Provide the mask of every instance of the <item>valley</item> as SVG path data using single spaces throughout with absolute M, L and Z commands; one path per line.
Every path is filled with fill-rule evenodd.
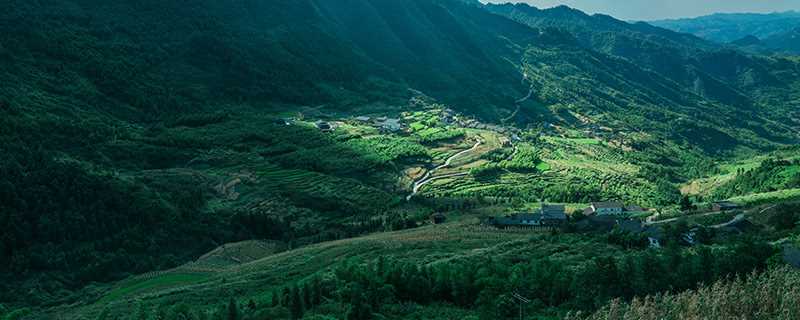
M 9 0 L 0 9 L 0 191 L 0 320 L 59 320 L 466 319 L 747 319 L 800 318 L 796 290 L 789 292 L 800 271 L 800 147 L 797 106 L 800 101 L 800 59 L 789 49 L 714 42 L 745 32 L 765 32 L 763 42 L 790 37 L 785 20 L 769 22 L 770 30 L 720 31 L 707 39 L 641 22 L 631 23 L 562 6 L 542 10 L 523 3 L 487 4 L 472 0 L 301 0 L 183 1 L 165 0 Z M 698 34 L 709 20 L 662 22 L 664 26 Z M 766 17 L 732 16 L 746 22 Z

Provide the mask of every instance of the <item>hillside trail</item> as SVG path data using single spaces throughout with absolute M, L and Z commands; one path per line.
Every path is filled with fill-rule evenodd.
M 468 172 L 447 174 L 440 176 L 432 176 L 437 171 L 448 167 L 451 165 L 452 161 L 460 157 L 465 154 L 475 151 L 484 142 L 479 138 L 474 145 L 470 149 L 464 150 L 455 154 L 447 159 L 444 164 L 438 166 L 429 171 L 420 179 L 415 182 L 412 189 L 412 193 L 406 197 L 406 201 L 410 201 L 419 191 L 421 187 L 432 182 L 436 180 L 455 177 L 464 176 L 468 175 Z
M 650 219 L 654 216 L 651 216 L 646 219 L 645 225 L 655 225 L 667 223 L 675 222 L 679 220 L 688 216 L 666 219 L 657 221 L 653 221 Z M 746 218 L 746 214 L 743 213 L 736 216 L 731 220 L 725 223 L 719 224 L 710 227 L 714 228 L 722 228 L 736 223 Z M 759 215 L 764 213 L 776 207 L 776 205 L 770 205 L 770 206 L 754 208 L 755 209 L 745 210 L 745 212 L 751 213 L 751 214 L 757 210 Z M 715 211 L 694 215 L 690 215 L 696 217 L 703 217 L 721 214 L 727 212 L 723 211 Z

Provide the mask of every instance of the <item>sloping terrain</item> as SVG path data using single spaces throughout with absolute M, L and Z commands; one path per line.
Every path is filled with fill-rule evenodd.
M 642 188 L 653 203 L 674 202 L 676 184 L 717 170 L 711 160 L 732 157 L 743 150 L 755 153 L 798 142 L 796 105 L 800 100 L 798 59 L 752 55 L 723 48 L 692 36 L 562 8 L 543 11 L 525 6 L 482 6 L 472 1 L 440 0 L 157 1 L 37 0 L 0 2 L 0 173 L 0 301 L 18 305 L 49 306 L 80 302 L 86 285 L 179 266 L 222 244 L 252 239 L 268 239 L 290 248 L 369 233 L 413 227 L 439 208 L 472 205 L 467 199 L 403 201 L 411 184 L 403 173 L 410 168 L 426 168 L 447 157 L 435 140 L 464 137 L 463 131 L 442 128 L 402 135 L 364 129 L 324 132 L 323 119 L 334 124 L 359 113 L 393 117 L 438 103 L 480 121 L 517 127 L 527 148 L 506 160 L 507 184 L 520 184 L 528 202 L 562 196 L 584 186 L 581 201 L 606 196 L 642 197 Z M 571 177 L 551 176 L 551 184 L 569 182 L 569 187 L 548 189 L 536 179 L 549 169 L 548 159 L 558 173 L 568 172 Z M 474 154 L 457 172 L 463 176 L 482 160 L 483 152 Z M 559 147 L 563 142 L 597 144 L 593 147 Z M 191 275 L 166 281 L 169 285 L 199 278 Z M 552 148 L 533 149 L 536 143 L 553 144 Z M 626 179 L 634 180 L 635 190 L 625 188 Z M 535 152 L 553 152 L 542 161 Z
M 612 303 L 597 313 L 588 317 L 578 315 L 567 318 L 572 320 L 581 319 L 601 320 L 624 319 L 702 319 L 717 320 L 737 318 L 756 319 L 790 319 L 800 317 L 800 297 L 795 289 L 800 281 L 800 275 L 797 270 L 788 268 L 778 268 L 767 273 L 729 281 L 718 282 L 695 291 L 641 298 L 630 304 Z

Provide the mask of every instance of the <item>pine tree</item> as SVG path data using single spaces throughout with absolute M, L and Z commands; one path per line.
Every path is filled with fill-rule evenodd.
M 137 311 L 135 319 L 138 320 L 149 320 L 149 316 L 148 311 L 144 304 L 145 303 L 139 302 L 137 307 Z
M 313 292 L 312 297 L 312 301 L 313 305 L 320 305 L 322 302 L 322 297 L 323 293 L 322 282 L 319 276 L 315 276 L 312 281 L 312 290 Z
M 238 307 L 236 301 L 232 298 L 231 298 L 228 305 L 227 312 L 227 320 L 239 320 L 239 316 L 240 318 Z
M 302 318 L 304 311 L 304 307 L 303 302 L 301 296 L 301 290 L 297 286 L 293 286 L 291 290 L 291 295 L 289 308 L 293 319 L 298 319 Z
M 272 307 L 276 307 L 281 305 L 281 298 L 280 294 L 277 290 L 273 290 L 271 296 L 271 305 Z
M 357 293 L 354 298 L 352 303 L 346 315 L 346 320 L 368 320 L 372 318 L 372 312 L 368 303 L 366 303 L 365 298 L 362 294 Z
M 281 305 L 285 307 L 289 306 L 291 302 L 291 291 L 288 287 L 284 287 L 281 294 Z
M 312 296 L 312 291 L 308 282 L 304 282 L 302 289 L 303 293 L 302 299 L 303 298 L 304 305 L 308 308 L 309 308 L 313 305 Z
M 97 318 L 97 320 L 110 320 L 110 311 L 108 307 L 105 307 L 100 313 Z

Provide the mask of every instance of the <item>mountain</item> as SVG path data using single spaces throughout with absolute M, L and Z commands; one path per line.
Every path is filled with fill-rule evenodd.
M 794 54 L 800 54 L 800 24 L 798 24 L 798 27 L 786 32 L 774 35 L 770 37 L 764 39 L 764 46 L 769 49 L 780 52 L 786 52 Z
M 733 14 L 724 14 L 720 13 L 696 18 L 652 21 L 648 22 L 653 25 L 680 32 L 693 34 L 702 38 L 721 43 L 729 43 L 751 35 L 763 39 L 788 32 L 800 26 L 800 12 L 790 11 L 789 12 L 766 14 L 739 13 Z
M 507 107 L 521 92 L 518 83 L 519 47 L 531 37 L 525 28 L 472 6 L 456 5 L 446 6 L 439 1 L 378 2 L 350 1 L 337 6 L 328 1 L 265 2 L 247 1 L 233 5 L 199 2 L 177 20 L 170 19 L 187 8 L 179 4 L 148 1 L 136 4 L 121 2 L 112 4 L 86 0 L 68 2 L 50 1 L 31 3 L 16 1 L 6 3 L 3 25 L 10 32 L 3 43 L 4 56 L 22 59 L 31 69 L 40 68 L 43 62 L 83 58 L 80 65 L 68 65 L 71 81 L 85 80 L 95 85 L 95 99 L 118 102 L 142 112 L 190 110 L 212 101 L 221 103 L 264 102 L 313 105 L 332 104 L 339 108 L 371 102 L 362 93 L 377 90 L 405 98 L 407 86 L 433 94 L 457 105 L 481 105 L 489 108 L 472 108 L 478 111 Z M 65 43 L 70 36 L 82 41 Z M 111 67 L 108 59 L 121 58 Z M 374 28 L 360 28 L 360 23 L 366 23 Z M 158 90 L 148 86 L 159 82 Z
M 49 1 L 12 1 L 1 3 L 0 80 L 8 84 L 0 87 L 0 150 L 0 199 L 0 224 L 4 229 L 0 250 L 3 279 L 0 301 L 24 301 L 32 305 L 55 300 L 91 281 L 111 281 L 128 275 L 172 267 L 223 243 L 257 237 L 299 244 L 339 238 L 379 229 L 402 228 L 411 216 L 430 214 L 413 207 L 403 214 L 388 213 L 401 206 L 397 183 L 403 164 L 430 157 L 419 143 L 397 138 L 359 140 L 347 135 L 327 135 L 308 125 L 283 126 L 282 118 L 332 118 L 331 114 L 364 110 L 399 114 L 418 89 L 471 115 L 495 119 L 514 110 L 514 101 L 526 92 L 519 66 L 524 46 L 536 37 L 529 28 L 471 5 L 453 1 L 238 1 L 234 2 L 200 1 L 189 5 L 180 1 Z M 375 221 L 378 212 L 389 217 Z M 47 193 L 47 201 L 36 200 Z
M 759 46 L 763 45 L 762 41 L 759 38 L 752 35 L 748 35 L 740 39 L 730 42 L 730 44 L 740 47 L 755 46 Z
M 776 138 L 790 133 L 786 129 L 764 124 L 758 125 L 760 117 L 772 118 L 774 109 L 768 105 L 766 91 L 776 93 L 785 90 L 787 84 L 797 81 L 777 78 L 784 60 L 754 56 L 721 47 L 694 37 L 639 23 L 631 24 L 601 15 L 590 16 L 578 11 L 564 7 L 542 10 L 523 4 L 488 5 L 489 10 L 547 33 L 563 31 L 563 37 L 575 39 L 553 49 L 533 48 L 526 53 L 527 73 L 537 75 L 533 81 L 541 99 L 552 103 L 569 101 L 584 113 L 602 113 L 612 121 L 633 125 L 627 129 L 645 126 L 652 132 L 670 133 L 670 140 L 681 140 L 699 135 L 710 139 L 704 142 L 690 142 L 695 145 L 713 147 L 704 151 L 740 144 L 730 142 L 734 140 L 756 141 L 750 138 L 734 138 L 737 134 L 723 127 L 748 128 L 766 133 L 761 129 L 767 129 Z M 692 124 L 679 123 L 681 118 L 693 118 Z M 656 117 L 667 122 L 652 121 Z M 579 78 L 583 83 L 569 81 Z
M 485 5 L 465 0 L 201 0 L 188 2 L 173 0 L 11 0 L 0 4 L 0 198 L 0 302 L 16 307 L 95 306 L 130 293 L 158 299 L 190 289 L 170 285 L 201 282 L 217 294 L 198 298 L 204 301 L 241 294 L 265 304 L 264 288 L 290 290 L 285 284 L 328 269 L 353 255 L 320 256 L 326 268 L 302 269 L 307 257 L 298 251 L 286 251 L 298 269 L 276 264 L 250 287 L 237 286 L 252 279 L 243 269 L 208 266 L 166 280 L 147 276 L 187 264 L 225 243 L 259 239 L 289 250 L 316 244 L 323 250 L 363 234 L 417 228 L 436 213 L 499 214 L 547 201 L 573 203 L 618 199 L 654 206 L 675 206 L 681 198 L 677 184 L 721 171 L 725 162 L 795 146 L 799 137 L 800 70 L 797 59 L 747 53 L 692 36 L 640 23 L 632 24 L 601 15 L 591 16 L 565 6 L 543 11 L 527 5 Z M 397 265 L 375 282 L 356 266 L 329 284 L 326 294 L 348 298 L 331 307 L 360 319 L 371 317 L 363 300 L 382 303 L 359 293 L 362 285 L 371 293 L 406 284 L 399 298 L 413 297 L 410 284 L 434 283 L 428 269 Z M 435 259 L 419 256 L 421 262 L 443 262 L 483 255 L 483 237 L 493 239 L 507 261 L 486 264 L 493 268 L 518 260 L 519 253 L 543 247 L 542 257 L 572 249 L 547 240 L 520 250 L 490 233 L 466 225 L 446 244 L 456 246 L 464 239 L 476 239 L 477 246 Z M 397 255 L 408 258 L 418 245 L 438 247 L 433 234 L 400 231 L 387 238 L 367 238 L 356 250 L 342 249 L 375 259 L 386 246 L 401 245 Z M 491 290 L 478 295 L 478 280 L 463 278 L 464 287 L 437 290 L 446 298 L 437 301 L 467 309 L 477 304 L 503 306 L 511 299 Z M 639 248 L 641 242 L 569 235 L 569 242 L 588 242 L 589 253 L 602 252 L 614 241 Z M 568 297 L 540 297 L 550 307 L 596 301 L 592 292 Z M 124 288 L 102 301 L 110 283 L 137 274 L 147 283 Z M 394 131 L 358 115 L 403 121 L 408 132 Z M 569 273 L 560 280 L 582 286 L 595 273 Z M 735 272 L 748 272 L 764 261 L 758 256 Z M 451 286 L 444 267 L 435 284 Z M 471 260 L 459 266 L 474 271 L 483 261 Z M 505 272 L 485 279 L 494 283 L 511 274 Z M 149 296 L 148 285 L 169 287 Z M 169 309 L 170 316 L 186 317 L 185 310 Z M 432 191 L 413 198 L 423 185 Z M 443 170 L 436 183 L 426 177 Z M 222 270 L 218 278 L 204 275 Z M 398 279 L 405 272 L 413 281 Z M 655 291 L 642 285 L 642 294 Z M 536 264 L 524 268 L 552 268 Z

